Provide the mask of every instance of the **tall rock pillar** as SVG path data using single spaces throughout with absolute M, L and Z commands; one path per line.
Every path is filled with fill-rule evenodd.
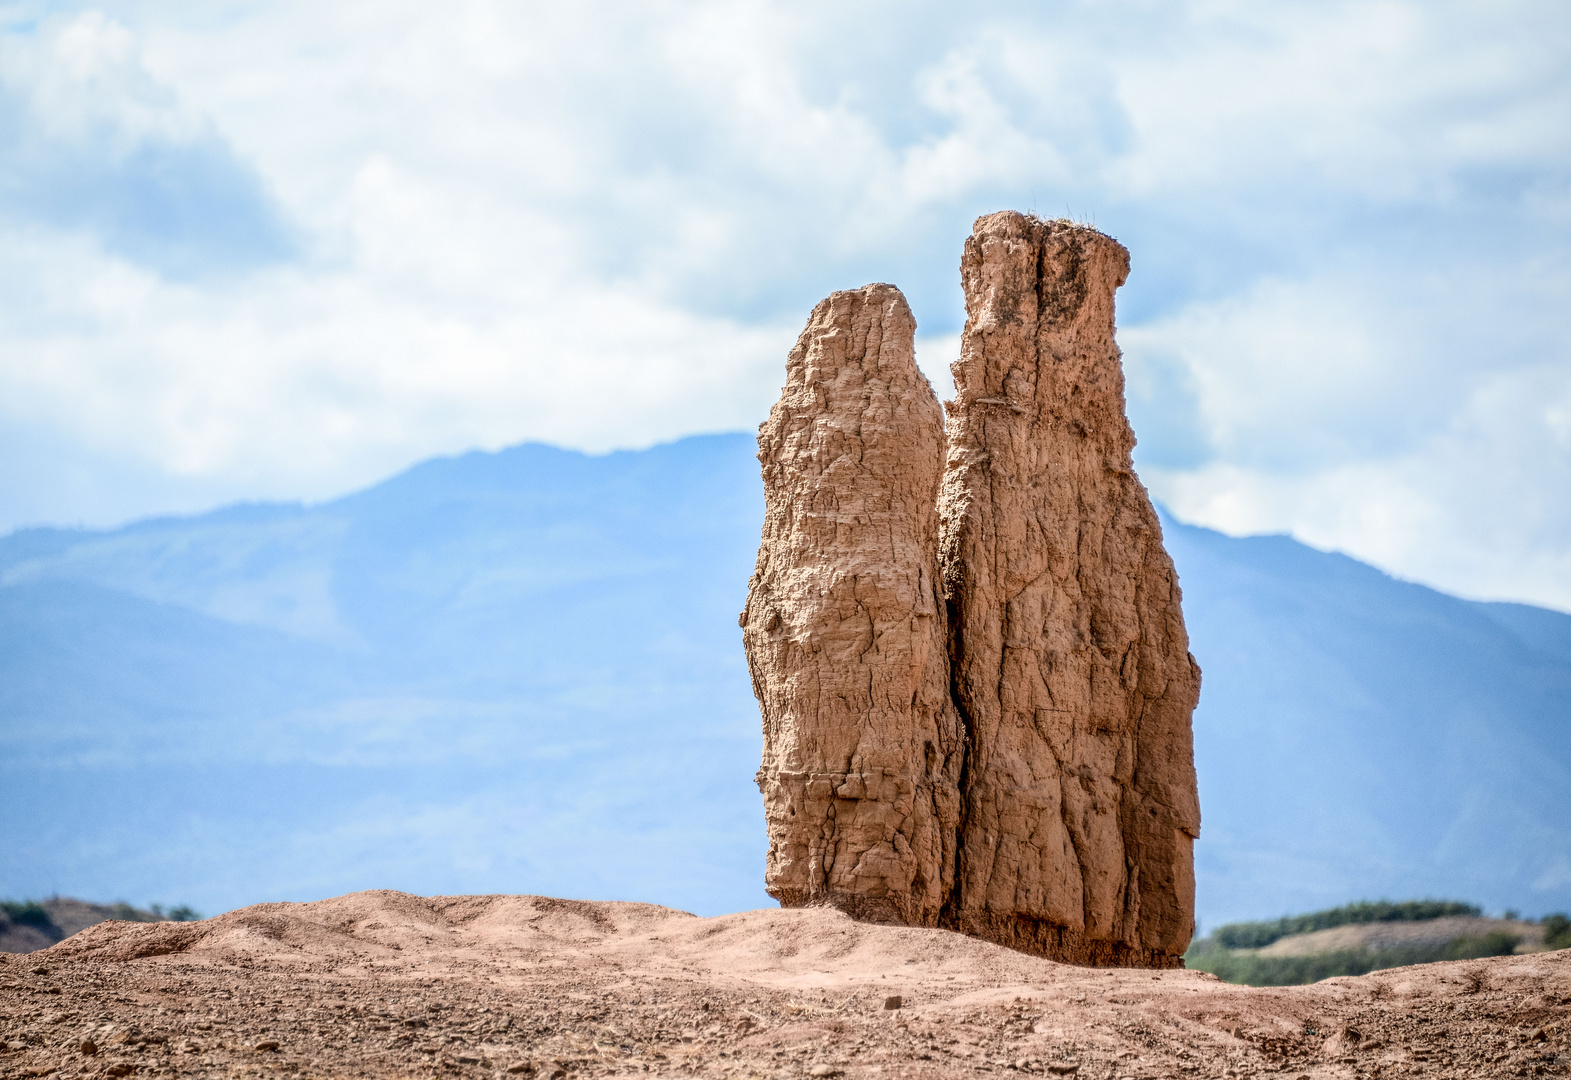
M 1120 244 L 1088 227 L 1003 212 L 978 219 L 960 264 L 967 314 L 947 424 L 948 458 L 942 486 L 940 559 L 950 622 L 955 694 L 967 732 L 958 879 L 941 921 L 949 927 L 1053 959 L 1098 965 L 1177 966 L 1193 932 L 1192 844 L 1200 828 L 1190 720 L 1198 695 L 1200 671 L 1189 654 L 1177 579 L 1153 508 L 1130 463 L 1135 439 L 1125 416 L 1120 353 L 1114 341 L 1114 292 L 1128 276 L 1128 253 Z
M 863 919 L 933 926 L 953 888 L 960 809 L 961 732 L 950 694 L 946 628 L 936 558 L 938 531 L 937 499 L 944 453 L 941 408 L 913 358 L 914 319 L 899 289 L 881 284 L 833 294 L 817 306 L 787 361 L 787 385 L 758 434 L 767 508 L 763 536 L 741 623 L 749 665 L 764 721 L 764 758 L 757 778 L 765 799 L 769 843 L 765 888 L 786 907 L 827 902 Z

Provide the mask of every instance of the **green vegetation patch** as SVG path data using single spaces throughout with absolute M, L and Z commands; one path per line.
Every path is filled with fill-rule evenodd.
M 59 932 L 47 910 L 35 901 L 0 901 L 0 911 L 12 925 L 30 926 L 48 933 L 58 935 Z
M 1211 973 L 1231 983 L 1261 986 L 1301 985 L 1337 976 L 1356 976 L 1389 968 L 1435 962 L 1510 955 L 1523 940 L 1520 935 L 1502 931 L 1456 938 L 1447 942 L 1393 946 L 1381 949 L 1344 950 L 1297 956 L 1261 956 L 1257 951 L 1285 937 L 1354 924 L 1382 922 L 1420 922 L 1451 916 L 1481 917 L 1481 907 L 1457 901 L 1420 900 L 1395 903 L 1386 901 L 1356 903 L 1312 913 L 1267 921 L 1228 924 L 1193 942 L 1185 957 L 1186 967 Z M 1559 912 L 1542 918 L 1545 948 L 1554 949 L 1571 948 L 1571 917 Z M 1506 918 L 1517 918 L 1514 912 L 1506 912 Z
M 1457 901 L 1417 900 L 1396 903 L 1385 901 L 1363 901 L 1321 911 L 1269 921 L 1234 923 L 1221 926 L 1210 935 L 1221 947 L 1228 949 L 1261 949 L 1283 937 L 1353 924 L 1400 921 L 1425 921 L 1448 916 L 1481 916 L 1482 910 L 1479 906 Z
M 40 931 L 53 941 L 62 940 L 67 934 L 61 923 L 73 930 L 106 919 L 146 922 L 163 920 L 192 921 L 200 919 L 202 915 L 187 905 L 180 905 L 166 911 L 162 905 L 152 904 L 149 910 L 138 909 L 125 902 L 118 902 L 111 905 L 98 905 L 58 898 L 47 900 L 0 900 L 0 932 L 19 926 L 30 927 Z M 60 913 L 62 904 L 66 914 Z
M 1304 956 L 1262 956 L 1255 953 L 1234 953 L 1210 937 L 1197 941 L 1185 956 L 1186 967 L 1209 972 L 1230 983 L 1259 986 L 1302 985 L 1333 977 L 1362 975 L 1373 971 L 1422 963 L 1510 955 L 1522 939 L 1516 935 L 1494 931 L 1485 935 L 1458 938 L 1442 944 L 1404 946 L 1377 950 L 1338 951 Z
M 138 921 L 158 921 L 163 920 L 179 922 L 197 921 L 202 918 L 199 912 L 187 905 L 180 905 L 166 911 L 161 904 L 151 904 L 147 912 L 140 912 L 126 904 L 120 903 L 115 905 L 117 911 L 123 909 L 134 914 L 128 915 L 117 915 L 116 918 L 126 918 Z

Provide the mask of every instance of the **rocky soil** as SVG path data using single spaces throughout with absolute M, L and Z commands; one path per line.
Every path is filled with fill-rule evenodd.
M 429 898 L 370 891 L 316 903 L 259 905 L 198 923 L 101 923 L 43 952 L 0 959 L 0 1076 L 25 1076 L 574 1077 L 578 1076 L 851 1077 L 1071 1076 L 1076 1077 L 1493 1077 L 1566 1074 L 1571 1068 L 1571 951 L 1429 965 L 1279 990 L 1232 986 L 1195 971 L 1072 968 L 943 930 L 859 923 L 829 908 L 768 910 L 707 919 L 650 905 L 500 896 Z

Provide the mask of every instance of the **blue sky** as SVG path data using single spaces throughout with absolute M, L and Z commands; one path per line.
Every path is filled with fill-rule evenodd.
M 757 424 L 779 389 L 785 351 L 822 294 L 880 279 L 903 287 L 919 320 L 921 359 L 944 397 L 962 315 L 956 265 L 973 217 L 1005 206 L 1094 222 L 1133 251 L 1119 310 L 1142 478 L 1179 517 L 1236 533 L 1283 531 L 1460 594 L 1571 605 L 1571 12 L 1560 2 L 902 4 L 721 2 L 623 4 L 214 2 L 206 4 L 0 4 L 0 530 L 42 522 L 103 524 L 245 498 L 322 498 L 366 484 L 427 455 L 536 439 L 596 451 Z

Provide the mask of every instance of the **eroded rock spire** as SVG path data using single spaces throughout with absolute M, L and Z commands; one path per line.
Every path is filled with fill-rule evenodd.
M 957 889 L 943 921 L 954 928 L 1050 958 L 1095 964 L 1177 965 L 1193 933 L 1192 842 L 1200 830 L 1190 724 L 1201 676 L 1189 652 L 1177 580 L 1150 498 L 1132 470 L 1133 434 L 1125 416 L 1123 376 L 1114 334 L 1114 292 L 1128 276 L 1128 252 L 1093 228 L 1005 212 L 980 218 L 965 246 L 961 267 L 967 314 L 948 417 L 948 459 L 943 483 L 941 561 L 950 616 L 956 696 L 968 728 L 964 811 Z
M 901 292 L 888 284 L 833 294 L 817 306 L 787 361 L 787 386 L 758 434 L 767 508 L 763 536 L 742 622 L 748 659 L 764 722 L 764 756 L 758 779 L 764 795 L 769 837 L 765 888 L 785 906 L 828 902 L 861 918 L 933 926 L 952 889 L 960 806 L 958 786 L 962 739 L 949 688 L 946 630 L 936 560 L 938 529 L 937 497 L 943 463 L 942 415 L 938 400 L 913 360 L 914 319 Z
M 1177 967 L 1193 931 L 1192 842 L 1200 829 L 1189 721 L 1200 686 L 1181 616 L 1178 583 L 1148 496 L 1132 471 L 1120 359 L 1113 335 L 1113 295 L 1129 271 L 1126 250 L 1087 227 L 1002 212 L 979 219 L 961 260 L 967 317 L 946 434 L 935 396 L 913 361 L 914 322 L 900 292 L 887 284 L 834 294 L 818 306 L 788 359 L 786 388 L 759 435 L 767 507 L 763 538 L 742 621 L 751 672 L 764 717 L 763 789 L 770 842 L 765 885 L 784 905 L 830 903 L 862 918 L 947 927 L 1069 963 Z

